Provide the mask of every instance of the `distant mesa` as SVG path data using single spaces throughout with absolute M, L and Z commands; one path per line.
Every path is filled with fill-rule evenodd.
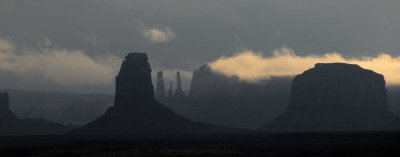
M 231 129 L 198 123 L 195 123 L 175 113 L 163 105 L 157 102 L 154 98 L 153 86 L 151 80 L 151 69 L 146 53 L 129 53 L 126 57 L 121 66 L 120 71 L 116 79 L 116 89 L 114 106 L 110 107 L 104 115 L 92 122 L 81 128 L 76 129 L 70 132 L 70 134 L 88 134 L 121 135 L 154 134 L 170 134 L 213 133 L 231 132 L 235 130 Z M 162 79 L 160 72 L 158 78 Z
M 384 76 L 369 70 L 364 69 L 359 66 L 354 64 L 336 63 L 318 63 L 314 67 L 295 77 L 293 82 L 288 105 L 286 112 L 279 117 L 271 124 L 261 128 L 262 130 L 279 131 L 335 131 L 358 130 L 391 130 L 400 128 L 400 119 L 388 111 L 388 107 L 387 92 L 385 86 Z
M 72 129 L 73 129 L 73 126 L 68 126 L 52 122 L 49 122 L 42 119 L 18 119 L 15 115 L 10 109 L 9 104 L 9 96 L 7 92 L 1 93 L 0 91 L 0 136 L 9 135 L 34 135 L 57 134 L 63 134 Z

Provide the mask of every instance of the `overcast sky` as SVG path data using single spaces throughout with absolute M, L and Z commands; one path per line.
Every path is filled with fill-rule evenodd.
M 167 81 L 176 69 L 183 70 L 185 79 L 184 88 L 189 88 L 190 71 L 223 56 L 230 56 L 239 50 L 248 49 L 262 53 L 267 56 L 272 54 L 273 50 L 282 47 L 289 47 L 299 55 L 322 54 L 332 52 L 339 52 L 345 57 L 356 57 L 375 56 L 382 52 L 398 57 L 400 50 L 400 0 L 334 0 L 173 0 L 33 0 L 0 0 L 0 88 L 9 88 L 39 90 L 62 90 L 78 92 L 103 92 L 112 93 L 114 89 L 114 78 L 122 58 L 130 51 L 145 52 L 149 55 L 154 74 L 159 68 L 168 70 Z

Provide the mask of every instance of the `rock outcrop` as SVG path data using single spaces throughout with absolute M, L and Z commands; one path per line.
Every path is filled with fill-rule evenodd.
M 296 76 L 292 84 L 292 88 L 289 100 L 289 104 L 285 113 L 278 118 L 271 124 L 261 129 L 276 131 L 330 131 L 353 130 L 384 130 L 399 129 L 400 119 L 392 114 L 388 110 L 388 103 L 384 77 L 383 75 L 362 68 L 357 65 L 340 63 L 328 63 L 324 64 L 318 63 L 315 67 L 308 70 L 301 74 Z
M 14 113 L 10 110 L 9 105 L 9 97 L 7 92 L 1 93 L 0 91 L 0 123 L 3 122 L 8 122 L 17 120 L 17 118 Z
M 151 79 L 151 69 L 146 53 L 129 53 L 126 57 L 121 66 L 120 72 L 116 78 L 116 93 L 114 106 L 110 107 L 103 116 L 81 128 L 71 131 L 70 134 L 87 134 L 120 135 L 162 134 L 179 134 L 202 133 L 219 133 L 231 130 L 230 129 L 208 125 L 193 122 L 175 113 L 168 108 L 157 102 L 154 98 L 154 94 Z
M 157 74 L 157 81 L 156 96 L 158 99 L 162 99 L 165 98 L 166 94 L 165 96 L 165 86 L 164 82 L 163 73 L 164 72 L 160 71 Z

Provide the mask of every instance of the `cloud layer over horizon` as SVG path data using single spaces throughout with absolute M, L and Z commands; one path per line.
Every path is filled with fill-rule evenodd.
M 114 86 L 114 79 L 118 72 L 123 58 L 110 54 L 105 54 L 94 56 L 90 56 L 81 50 L 71 50 L 59 48 L 51 48 L 51 40 L 46 38 L 45 42 L 38 48 L 18 46 L 11 41 L 4 38 L 0 38 L 0 72 L 9 72 L 24 77 L 28 80 L 33 77 L 37 77 L 53 83 L 64 86 L 94 86 L 98 85 L 105 86 Z M 179 69 L 167 68 L 155 66 L 152 72 L 154 80 L 157 71 L 164 71 L 164 78 L 167 83 L 176 81 L 176 72 L 180 70 L 182 79 L 187 87 L 190 82 L 192 76 L 192 72 Z
M 100 55 L 92 57 L 87 55 L 82 50 L 72 50 L 52 48 L 30 48 L 26 49 L 22 48 L 17 48 L 12 41 L 0 38 L 0 71 L 10 72 L 19 74 L 25 77 L 37 76 L 43 79 L 45 79 L 54 83 L 69 86 L 90 85 L 113 84 L 114 77 L 121 63 L 121 59 L 118 57 L 110 54 L 108 55 Z
M 296 55 L 295 51 L 292 49 L 284 47 L 285 48 L 275 49 L 272 56 L 264 56 L 259 52 L 255 52 L 251 50 L 245 50 L 237 52 L 235 55 L 228 57 L 224 56 L 214 61 L 209 63 L 211 69 L 219 73 L 229 76 L 236 76 L 245 81 L 254 82 L 276 76 L 293 76 L 299 74 L 308 69 L 313 67 L 317 63 L 330 63 L 337 62 L 353 64 L 357 64 L 366 69 L 369 69 L 384 75 L 386 82 L 390 85 L 400 85 L 400 56 L 392 56 L 383 52 L 374 57 L 345 58 L 343 55 L 338 52 L 327 53 L 320 55 L 308 55 L 302 56 Z

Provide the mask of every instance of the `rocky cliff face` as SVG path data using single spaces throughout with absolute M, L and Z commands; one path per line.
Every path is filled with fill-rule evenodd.
M 151 82 L 151 70 L 146 53 L 129 53 L 126 57 L 121 66 L 121 68 L 116 81 L 116 93 L 114 106 L 109 108 L 103 116 L 81 128 L 71 131 L 70 134 L 105 134 L 109 135 L 156 134 L 169 134 L 192 133 L 217 133 L 226 129 L 217 127 L 194 123 L 187 119 L 175 113 L 155 100 L 154 97 L 153 86 Z
M 320 131 L 343 130 L 366 130 L 389 129 L 394 129 L 399 128 L 400 119 L 388 112 L 388 103 L 384 77 L 380 74 L 362 68 L 357 65 L 338 63 L 331 63 L 329 64 L 316 64 L 314 68 L 310 69 L 295 77 L 293 82 L 287 111 L 270 125 L 261 129 L 267 129 L 278 131 Z

